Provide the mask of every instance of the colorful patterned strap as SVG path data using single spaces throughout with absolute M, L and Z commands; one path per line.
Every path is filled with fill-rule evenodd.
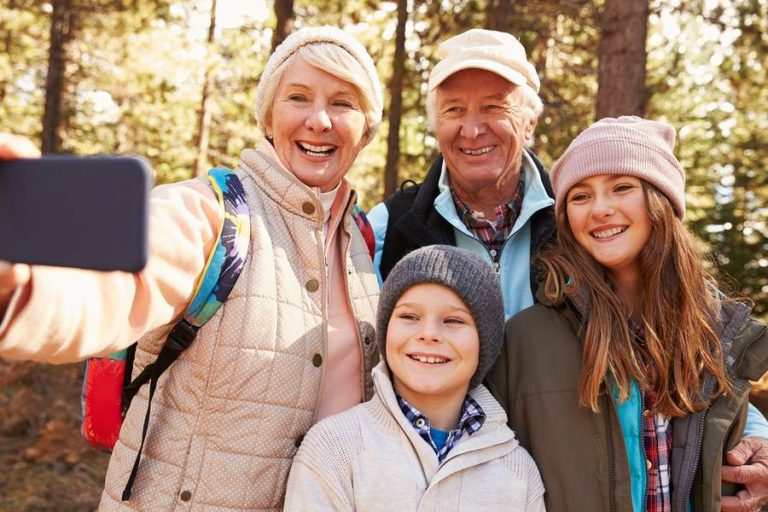
M 196 286 L 195 294 L 183 318 L 171 330 L 156 360 L 145 368 L 123 391 L 125 405 L 144 383 L 149 382 L 148 402 L 143 425 L 141 442 L 130 474 L 122 494 L 122 501 L 130 500 L 133 485 L 137 476 L 151 416 L 152 401 L 160 375 L 192 344 L 198 331 L 216 312 L 228 297 L 244 266 L 250 239 L 250 219 L 242 183 L 234 172 L 225 168 L 214 168 L 209 171 L 208 179 L 217 197 L 223 212 L 223 222 L 214 248 L 209 255 L 204 271 Z
M 195 294 L 184 315 L 185 319 L 195 327 L 201 327 L 212 317 L 230 293 L 244 265 L 250 239 L 250 219 L 243 186 L 236 174 L 227 168 L 214 168 L 209 171 L 208 179 L 217 197 L 224 215 L 224 220 L 217 238 L 217 245 L 210 253 L 203 273 L 196 286 Z

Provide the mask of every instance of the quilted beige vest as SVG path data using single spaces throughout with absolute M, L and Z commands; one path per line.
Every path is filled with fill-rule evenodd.
M 161 378 L 152 405 L 151 418 L 140 467 L 130 502 L 119 501 L 138 449 L 147 403 L 148 385 L 134 398 L 109 464 L 100 510 L 203 511 L 281 510 L 290 463 L 313 419 L 323 379 L 327 334 L 325 315 L 326 278 L 323 242 L 323 210 L 315 194 L 292 175 L 269 162 L 260 152 L 244 150 L 237 171 L 246 192 L 251 219 L 251 244 L 246 266 L 225 304 L 199 332 L 196 340 Z M 367 248 L 348 210 L 354 200 L 352 196 L 340 231 L 344 269 L 352 310 L 357 320 L 361 352 L 362 394 L 367 400 L 372 394 L 371 370 L 378 358 L 373 329 L 379 287 Z M 133 372 L 153 361 L 171 326 L 153 330 L 140 340 Z

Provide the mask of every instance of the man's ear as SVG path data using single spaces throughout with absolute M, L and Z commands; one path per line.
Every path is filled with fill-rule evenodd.
M 535 118 L 528 121 L 525 128 L 525 135 L 526 141 L 532 141 L 538 119 Z

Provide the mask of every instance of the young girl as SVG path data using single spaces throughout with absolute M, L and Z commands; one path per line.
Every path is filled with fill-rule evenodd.
M 542 302 L 509 320 L 505 347 L 490 379 L 522 441 L 537 461 L 547 490 L 547 506 L 550 511 L 612 510 L 619 511 L 718 511 L 721 505 L 721 471 L 724 455 L 741 437 L 747 410 L 749 379 L 758 379 L 768 367 L 768 337 L 765 326 L 749 319 L 749 307 L 724 297 L 718 290 L 693 237 L 681 223 L 685 212 L 684 172 L 672 152 L 676 132 L 668 124 L 631 117 L 601 120 L 577 137 L 552 169 L 558 228 L 558 244 L 540 258 L 546 276 L 539 297 Z
M 319 423 L 309 431 L 295 458 L 289 478 L 285 511 L 441 511 L 478 510 L 543 511 L 543 487 L 535 464 L 506 425 L 506 414 L 480 382 L 497 356 L 502 342 L 504 316 L 499 282 L 489 264 L 470 252 L 446 246 L 429 246 L 410 253 L 395 266 L 383 286 L 377 316 L 377 335 L 383 360 L 373 371 L 375 394 L 372 400 Z

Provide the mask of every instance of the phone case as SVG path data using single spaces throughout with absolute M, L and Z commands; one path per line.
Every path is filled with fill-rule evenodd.
M 149 166 L 141 158 L 106 156 L 91 157 L 45 156 L 39 159 L 24 159 L 0 162 L 0 259 L 14 262 L 83 268 L 97 270 L 119 270 L 133 272 L 141 270 L 146 263 L 148 250 L 147 230 L 148 216 L 148 196 L 152 181 Z

